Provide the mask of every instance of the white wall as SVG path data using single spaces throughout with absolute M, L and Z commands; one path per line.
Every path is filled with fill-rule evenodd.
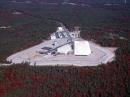
M 65 54 L 69 54 L 67 53 L 72 52 L 72 49 L 70 44 L 66 44 L 68 45 L 65 45 L 57 49 L 57 52 Z
M 87 41 L 74 41 L 74 55 L 90 55 L 91 54 L 91 50 L 89 44 L 89 42 Z
M 51 36 L 51 40 L 56 39 L 56 37 L 53 33 Z

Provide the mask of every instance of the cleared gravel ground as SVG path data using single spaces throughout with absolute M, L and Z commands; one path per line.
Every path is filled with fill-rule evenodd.
M 19 63 L 27 62 L 31 65 L 41 65 L 41 66 L 45 65 L 49 65 L 53 66 L 57 65 L 70 66 L 72 65 L 77 66 L 94 66 L 104 63 L 104 64 L 113 60 L 115 56 L 114 52 L 111 51 L 110 48 L 102 47 L 90 41 L 89 40 L 90 47 L 92 51 L 92 52 L 93 53 L 88 56 L 83 56 L 67 55 L 58 55 L 54 56 L 50 55 L 44 55 L 36 53 L 36 51 L 41 49 L 42 47 L 47 46 L 52 46 L 49 44 L 52 44 L 52 40 L 48 40 L 50 41 L 46 41 L 28 49 L 22 51 L 12 55 L 7 58 L 7 61 L 11 61 L 11 62 L 16 64 Z M 63 42 L 64 40 L 64 39 L 62 40 Z M 63 43 L 61 41 L 59 42 Z

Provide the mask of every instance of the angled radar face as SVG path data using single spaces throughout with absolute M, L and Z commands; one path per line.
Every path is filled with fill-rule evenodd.
M 74 55 L 81 56 L 86 56 L 91 54 L 91 50 L 89 44 L 89 42 L 87 41 L 74 41 Z

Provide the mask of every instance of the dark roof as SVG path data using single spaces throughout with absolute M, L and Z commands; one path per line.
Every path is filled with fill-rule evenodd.
M 51 50 L 53 48 L 49 47 L 44 47 L 41 49 L 47 50 Z

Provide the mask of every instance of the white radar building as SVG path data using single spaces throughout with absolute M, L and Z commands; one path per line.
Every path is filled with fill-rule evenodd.
M 61 27 L 58 27 L 57 31 L 55 33 L 51 34 L 51 40 L 55 40 L 54 45 L 53 43 L 54 47 L 57 46 L 55 47 L 59 46 L 57 49 L 57 53 L 68 54 L 73 53 L 75 55 L 80 55 L 78 56 L 82 55 L 80 56 L 84 55 L 88 55 L 91 54 L 91 50 L 89 44 L 89 42 L 85 40 L 78 39 L 78 38 L 80 38 L 80 32 L 79 30 L 71 32 L 65 30 Z M 64 43 L 62 46 L 60 43 L 58 45 L 58 41 Z M 76 39 L 77 37 L 77 40 L 74 39 Z

